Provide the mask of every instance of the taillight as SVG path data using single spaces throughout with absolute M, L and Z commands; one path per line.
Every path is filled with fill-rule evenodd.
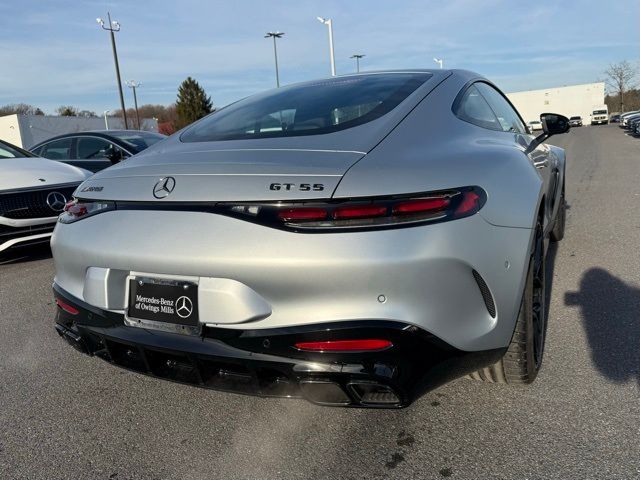
M 336 208 L 333 212 L 333 218 L 337 220 L 352 219 L 372 218 L 384 216 L 386 215 L 388 210 L 386 206 L 371 205 L 365 205 L 363 206 L 341 206 Z
M 441 198 L 430 198 L 406 201 L 407 202 L 401 202 L 393 206 L 393 213 L 398 215 L 405 214 L 412 214 L 426 212 L 433 212 L 445 209 L 450 203 L 450 198 L 439 197 Z
M 456 215 L 464 215 L 468 213 L 475 213 L 479 210 L 481 198 L 477 193 L 471 191 L 464 195 L 460 203 L 457 207 L 455 211 Z
M 114 209 L 116 205 L 112 202 L 98 201 L 85 201 L 74 199 L 66 204 L 63 212 L 59 217 L 59 222 L 68 224 L 93 215 Z
M 391 341 L 380 339 L 356 339 L 354 340 L 339 340 L 303 342 L 296 343 L 294 347 L 299 350 L 313 352 L 355 352 L 378 351 L 384 350 L 393 346 Z
M 450 190 L 409 195 L 341 200 L 293 202 L 230 204 L 220 203 L 213 208 L 215 212 L 277 228 L 291 229 L 297 231 L 310 231 L 329 232 L 333 231 L 394 228 L 432 222 L 451 220 L 473 215 L 481 209 L 486 199 L 486 193 L 480 187 L 465 187 Z
M 283 210 L 278 213 L 278 217 L 282 220 L 286 222 L 299 221 L 318 220 L 326 218 L 327 214 L 326 209 L 320 208 L 310 208 L 301 207 L 297 208 L 292 208 Z

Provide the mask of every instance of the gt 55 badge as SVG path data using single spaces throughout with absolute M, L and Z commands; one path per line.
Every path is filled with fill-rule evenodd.
M 303 191 L 324 191 L 324 185 L 316 183 L 315 184 L 303 183 L 299 184 L 287 183 L 272 183 L 269 188 L 273 191 L 285 190 L 288 191 L 294 190 Z

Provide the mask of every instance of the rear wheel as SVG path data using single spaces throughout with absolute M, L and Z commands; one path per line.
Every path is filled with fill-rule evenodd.
M 536 238 L 534 244 L 534 251 L 531 257 L 527 273 L 527 277 L 515 330 L 507 351 L 503 358 L 494 364 L 473 373 L 470 377 L 479 380 L 496 383 L 519 384 L 527 384 L 533 382 L 541 367 L 546 334 L 545 267 L 544 246 L 542 225 L 540 220 L 536 227 Z

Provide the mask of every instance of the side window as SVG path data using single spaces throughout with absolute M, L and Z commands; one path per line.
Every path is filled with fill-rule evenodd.
M 467 88 L 454 110 L 454 112 L 459 118 L 463 120 L 481 127 L 493 130 L 503 130 L 496 116 L 485 99 L 480 93 L 475 84 Z
M 485 83 L 479 82 L 475 84 L 475 85 L 489 104 L 492 109 L 495 113 L 501 126 L 502 130 L 509 132 L 526 133 L 525 128 L 517 113 L 501 93 L 491 86 Z
M 93 137 L 79 137 L 77 141 L 77 159 L 103 159 L 108 158 L 109 149 L 112 145 L 111 143 L 104 139 Z
M 248 134 L 253 134 L 267 132 L 279 132 L 286 131 L 293 124 L 296 111 L 295 109 L 287 109 L 274 112 L 263 116 L 256 121 L 252 120 L 248 126 L 243 131 Z
M 0 158 L 17 158 L 16 152 L 13 151 L 8 148 L 4 148 L 2 144 L 0 144 Z
M 67 160 L 71 158 L 71 149 L 73 138 L 65 138 L 50 142 L 44 145 L 40 155 L 43 157 L 56 160 Z
M 29 151 L 32 153 L 38 156 L 42 156 L 43 151 L 44 147 L 45 146 L 41 146 L 37 148 Z

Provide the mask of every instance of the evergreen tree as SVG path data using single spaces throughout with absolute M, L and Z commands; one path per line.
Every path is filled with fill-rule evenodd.
M 212 112 L 213 108 L 211 98 L 207 96 L 203 88 L 199 85 L 197 81 L 189 76 L 179 87 L 176 105 L 176 110 L 177 116 L 176 127 L 179 129 L 184 127 Z
M 56 113 L 60 116 L 78 116 L 78 109 L 72 106 L 68 106 L 62 105 L 64 106 L 61 106 L 56 109 Z

